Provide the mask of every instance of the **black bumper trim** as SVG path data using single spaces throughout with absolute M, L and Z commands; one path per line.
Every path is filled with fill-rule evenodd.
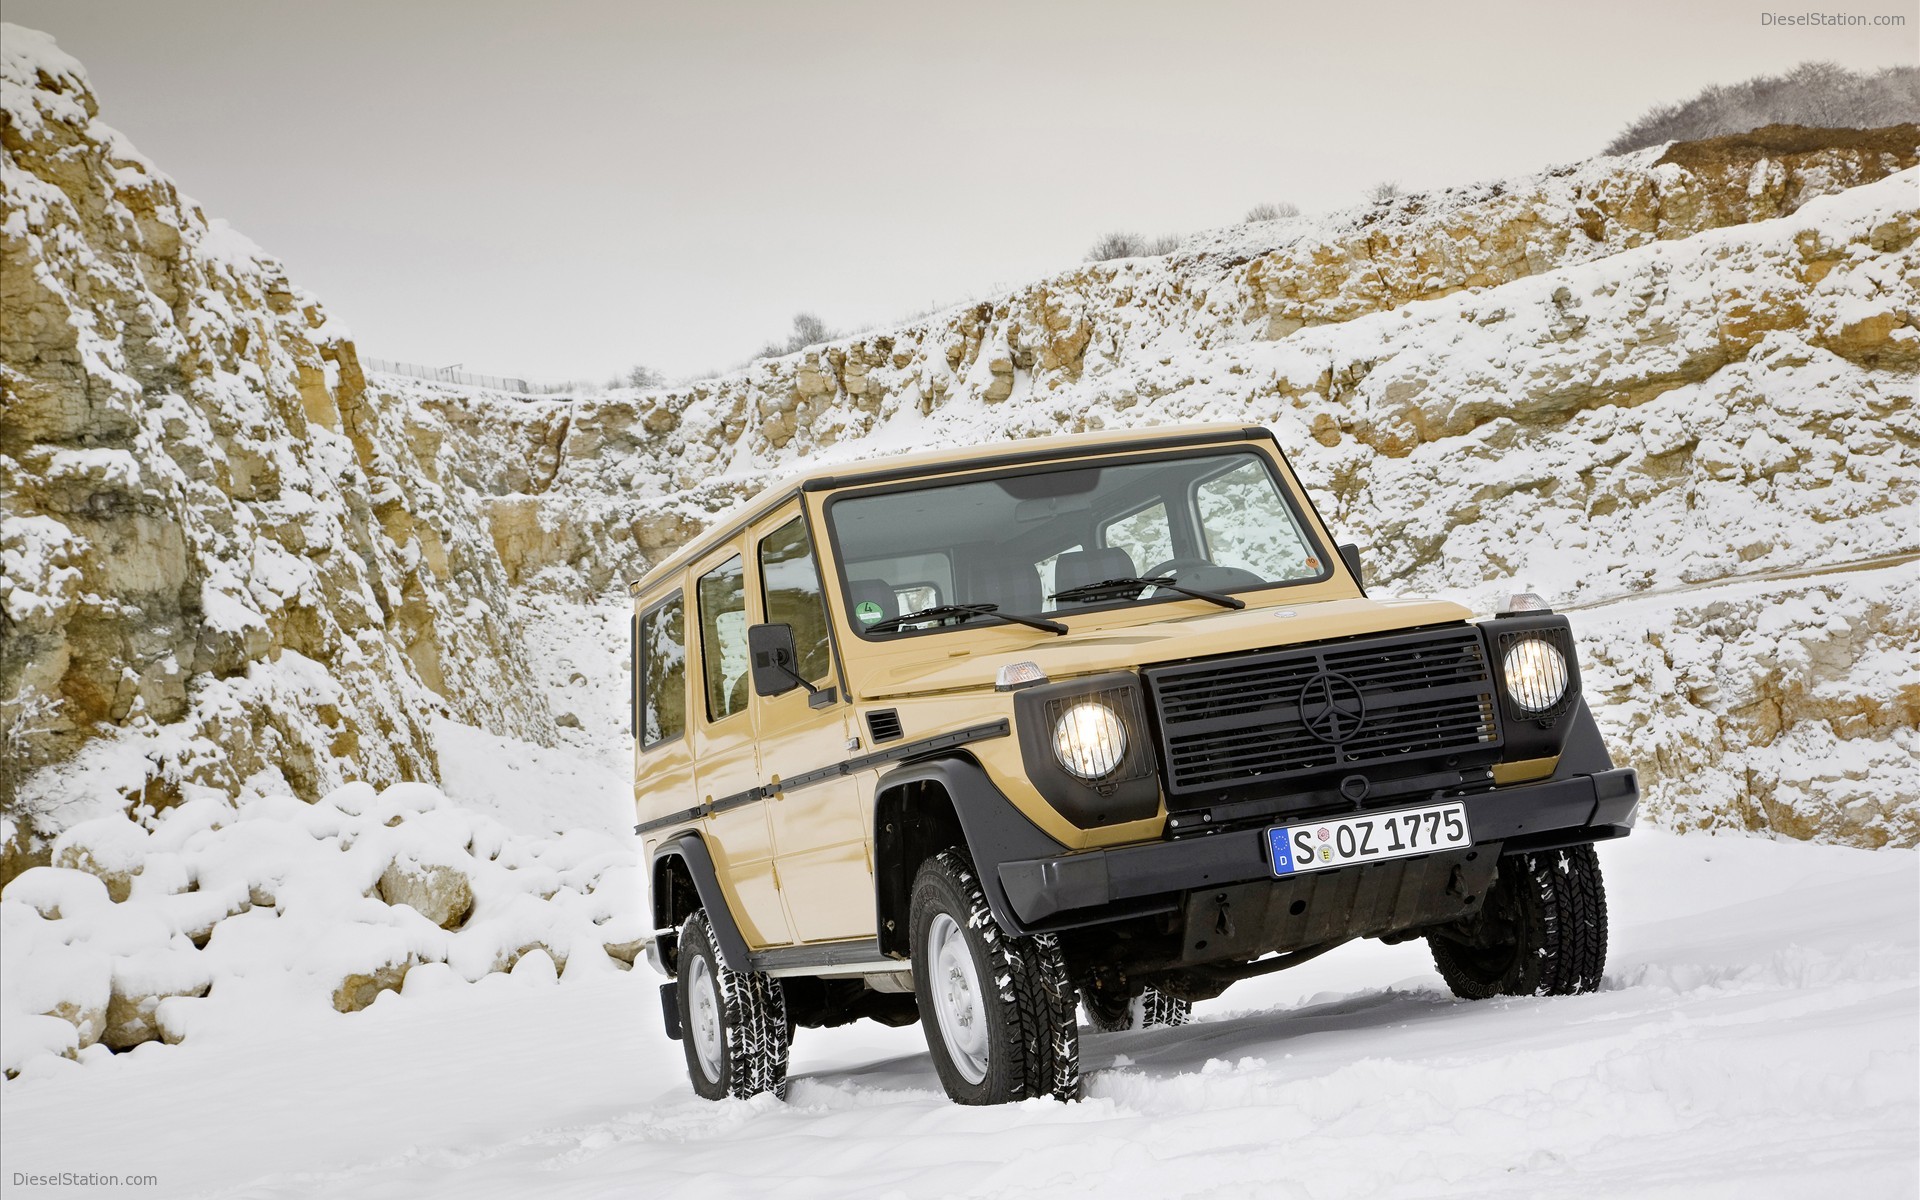
M 1083 910 L 1112 905 L 1123 906 L 1116 919 L 1136 908 L 1123 902 L 1222 884 L 1272 878 L 1264 826 L 1215 835 L 1000 863 L 997 872 L 1010 906 L 1021 922 L 1031 927 L 1064 913 L 1075 913 L 1073 924 L 1094 923 Z M 1456 799 L 1465 804 L 1476 845 L 1507 843 L 1503 849 L 1532 850 L 1624 837 L 1633 825 L 1639 792 L 1636 772 L 1624 768 L 1458 797 L 1437 797 L 1434 802 Z

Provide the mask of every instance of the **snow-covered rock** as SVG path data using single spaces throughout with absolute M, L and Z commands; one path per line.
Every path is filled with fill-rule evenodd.
M 85 819 L 173 807 L 208 793 L 314 799 L 346 783 L 443 779 L 442 732 L 457 728 L 550 745 L 581 734 L 557 723 L 525 650 L 529 621 L 587 619 L 554 603 L 599 599 L 779 472 L 929 444 L 1208 419 L 1257 421 L 1277 428 L 1337 530 L 1366 546 L 1370 574 L 1389 589 L 1468 593 L 1484 603 L 1513 580 L 1581 605 L 1763 572 L 1815 570 L 1913 551 L 1920 497 L 1920 432 L 1914 414 L 1918 130 L 1771 131 L 1602 158 L 1525 177 L 1196 236 L 1170 256 L 1084 265 L 994 298 L 682 387 L 585 401 L 538 400 L 363 374 L 351 337 L 265 253 L 197 208 L 99 116 L 82 68 L 44 36 L 9 26 L 4 67 L 7 136 L 0 240 L 9 278 L 0 348 L 9 408 L 0 438 L 8 654 L 0 658 L 0 716 L 9 749 L 0 778 L 0 879 L 50 859 L 55 836 Z M 1856 788 L 1876 785 L 1902 750 L 1863 776 L 1814 773 L 1790 788 L 1689 791 L 1695 778 L 1754 779 L 1719 742 L 1691 744 L 1705 772 L 1654 774 L 1656 811 L 1718 805 L 1752 827 L 1873 843 L 1909 826 L 1861 814 Z M 132 871 L 71 859 L 125 893 Z M 271 907 L 274 881 L 257 872 L 251 902 Z M 1891 799 L 1904 812 L 1920 801 L 1906 784 Z M 1705 639 L 1747 638 L 1722 622 Z
M 1920 128 L 1869 134 L 1801 132 L 1778 154 L 1767 136 L 1649 151 L 1514 181 L 1194 241 L 1173 257 L 1094 265 L 916 325 L 860 336 L 688 388 L 560 404 L 414 385 L 393 393 L 444 426 L 451 473 L 483 493 L 507 571 L 523 588 L 585 598 L 642 569 L 755 488 L 800 467 L 937 444 L 1198 420 L 1246 421 L 1275 428 L 1337 533 L 1363 545 L 1370 580 L 1384 592 L 1451 592 L 1486 611 L 1505 590 L 1536 590 L 1579 610 L 1603 728 L 1625 762 L 1648 768 L 1649 811 L 1689 825 L 1730 826 L 1872 846 L 1920 841 L 1920 763 L 1911 704 L 1883 664 L 1920 660 L 1920 620 L 1867 599 L 1857 567 L 1896 564 L 1920 551 L 1920 426 L 1914 402 L 1920 359 L 1920 171 L 1913 167 Z M 1785 574 L 1804 576 L 1812 609 L 1770 592 L 1727 621 L 1684 604 L 1604 616 L 1638 597 Z M 1661 692 L 1643 648 L 1668 642 L 1730 677 L 1723 698 Z M 1872 636 L 1816 638 L 1818 688 L 1801 690 L 1776 625 L 1859 620 Z
M 443 716 L 537 743 L 554 738 L 542 695 L 510 685 L 527 667 L 503 572 L 474 497 L 441 484 L 430 444 L 414 441 L 404 412 L 370 402 L 349 336 L 260 249 L 203 211 L 103 121 L 82 68 L 43 34 L 7 25 L 0 65 L 6 149 L 0 168 L 0 371 L 6 410 L 0 424 L 0 603 L 7 647 L 0 659 L 0 834 L 7 856 L 0 878 L 46 861 L 55 835 L 92 817 L 177 805 L 197 788 L 315 798 L 353 778 L 382 784 L 440 777 L 430 722 Z M 129 881 L 104 863 L 83 864 L 122 893 Z
M 422 863 L 409 854 L 395 859 L 381 876 L 377 886 L 380 898 L 390 905 L 406 904 L 443 929 L 455 929 L 465 920 L 473 906 L 473 894 L 465 874 L 456 866 L 448 864 Z
M 529 838 L 454 805 L 431 786 L 353 784 L 309 804 L 289 797 L 262 797 L 238 805 L 195 802 L 144 819 L 100 818 L 69 830 L 61 844 L 86 850 L 130 841 L 113 823 L 128 826 L 150 849 L 134 886 L 116 899 L 96 873 L 66 866 L 24 870 L 1 891 L 8 1073 L 41 1054 L 75 1055 L 99 1041 L 114 1050 L 190 1039 L 194 1028 L 294 1008 L 355 1012 L 405 988 L 422 965 L 438 967 L 443 984 L 511 972 L 523 982 L 580 976 L 629 966 L 647 927 L 639 877 L 623 840 L 583 830 L 552 839 Z M 39 1017 L 66 1021 L 64 1034 Z

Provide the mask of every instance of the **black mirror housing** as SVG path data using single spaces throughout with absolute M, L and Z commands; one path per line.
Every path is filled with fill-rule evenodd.
M 1337 547 L 1340 557 L 1364 596 L 1366 588 L 1359 545 L 1351 543 L 1342 543 Z
M 747 630 L 753 690 L 758 696 L 769 697 L 781 695 L 800 686 L 795 641 L 791 626 L 787 624 L 761 624 L 752 626 Z

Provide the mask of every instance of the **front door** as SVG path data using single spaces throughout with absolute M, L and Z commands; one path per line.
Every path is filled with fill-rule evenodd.
M 739 541 L 701 561 L 692 573 L 697 656 L 692 692 L 695 719 L 690 722 L 697 791 L 716 811 L 701 823 L 723 889 L 729 891 L 733 911 L 751 948 L 789 944 L 793 938 L 775 871 L 767 801 L 754 792 L 764 780 L 747 696 L 751 692 L 746 630 L 750 621 L 745 565 Z
M 857 752 L 848 745 L 854 734 L 851 712 L 834 653 L 818 565 L 807 520 L 797 499 L 749 530 L 763 621 L 792 627 L 800 673 L 814 685 L 814 693 L 798 686 L 780 695 L 753 699 L 765 780 L 771 784 L 839 764 Z M 797 940 L 805 942 L 869 937 L 875 934 L 874 890 L 868 848 L 870 814 L 854 777 L 834 773 L 819 781 L 781 791 L 768 801 L 777 873 Z

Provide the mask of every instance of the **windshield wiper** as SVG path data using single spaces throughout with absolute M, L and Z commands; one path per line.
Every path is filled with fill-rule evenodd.
M 965 620 L 978 616 L 987 616 L 1056 634 L 1066 634 L 1070 629 L 1064 624 L 1048 619 L 1001 612 L 995 603 L 967 603 L 938 605 L 879 621 L 864 627 L 868 632 L 883 632 L 897 630 L 916 622 L 949 619 Z
M 1245 602 L 1237 598 L 1213 592 L 1187 587 L 1174 582 L 1174 576 L 1159 577 L 1120 577 L 1074 587 L 1052 594 L 1052 599 L 1071 601 L 1118 598 L 1140 592 L 1149 587 L 1164 589 L 1236 610 L 1246 608 Z

